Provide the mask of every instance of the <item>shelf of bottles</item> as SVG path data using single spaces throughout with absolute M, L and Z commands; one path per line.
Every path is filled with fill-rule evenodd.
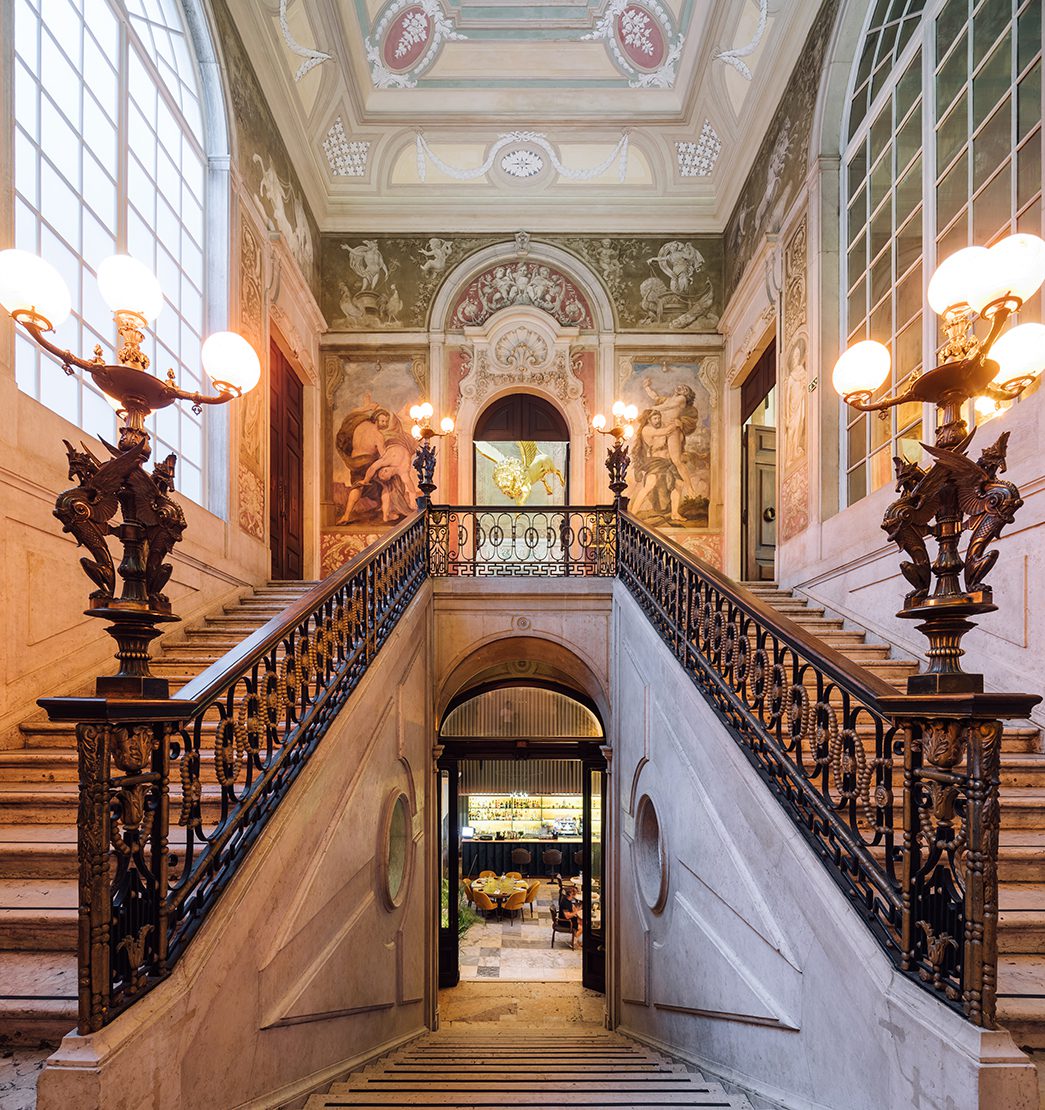
M 461 800 L 467 804 L 462 807 L 466 815 L 464 825 L 473 829 L 475 837 L 518 838 L 536 839 L 579 838 L 582 832 L 583 796 L 570 794 L 550 795 L 511 794 L 504 795 L 473 794 Z

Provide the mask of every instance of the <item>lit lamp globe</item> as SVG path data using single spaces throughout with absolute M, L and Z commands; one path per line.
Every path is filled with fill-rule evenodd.
M 205 371 L 219 392 L 240 396 L 250 391 L 258 384 L 261 374 L 260 360 L 254 348 L 238 333 L 226 331 L 214 333 L 205 340 L 201 349 L 201 360 Z
M 67 319 L 71 311 L 70 293 L 61 275 L 53 265 L 36 255 L 20 249 L 0 250 L 0 304 L 13 316 L 23 316 L 45 330 L 54 330 Z
M 636 405 L 632 404 L 627 406 L 624 411 L 625 420 L 634 421 L 638 416 L 638 409 Z
M 421 415 L 424 419 L 430 419 L 434 413 L 434 409 L 430 402 L 425 402 L 420 405 Z
M 613 416 L 618 417 L 618 418 L 623 416 L 626 410 L 625 404 L 621 401 L 615 401 L 611 410 Z
M 629 440 L 633 438 L 634 434 L 634 426 L 627 424 L 623 427 L 622 432 L 623 438 Z
M 421 420 L 423 413 L 421 404 L 414 404 L 409 411 L 410 418 L 415 422 Z
M 98 267 L 97 282 L 103 299 L 114 314 L 129 312 L 139 316 L 147 323 L 156 319 L 162 310 L 164 301 L 162 289 L 156 277 L 148 267 L 129 255 L 123 254 L 111 256 L 102 261 Z
M 971 304 L 982 315 L 992 316 L 989 305 L 1007 298 L 1016 298 L 1022 303 L 1032 297 L 1045 281 L 1045 241 L 1035 235 L 1020 233 L 1006 237 L 987 250 L 987 264 L 978 270 Z
M 454 430 L 454 420 L 448 416 L 442 419 L 440 426 L 443 434 L 451 434 Z
M 973 246 L 957 251 L 949 256 L 938 266 L 929 282 L 927 298 L 934 312 L 945 317 L 949 310 L 967 306 L 979 311 L 981 305 L 973 302 L 980 301 L 984 275 L 991 269 L 993 263 L 987 248 L 980 246 Z
M 845 401 L 864 400 L 872 396 L 885 381 L 889 374 L 891 359 L 888 349 L 883 345 L 871 339 L 856 343 L 846 350 L 836 362 L 832 375 L 832 384 L 836 391 Z
M 990 358 L 998 363 L 999 368 L 992 382 L 997 388 L 1007 391 L 1018 392 L 1045 370 L 1045 325 L 1038 323 L 1025 323 L 1003 333 L 990 349 Z
M 592 423 L 593 428 L 598 431 L 604 431 L 606 424 L 606 417 L 600 413 L 593 416 Z
M 422 430 L 419 424 L 415 423 L 411 429 L 411 433 L 412 437 L 416 440 L 420 440 L 422 434 Z

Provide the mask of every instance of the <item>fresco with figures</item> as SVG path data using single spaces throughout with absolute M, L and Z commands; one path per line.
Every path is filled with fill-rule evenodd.
M 415 445 L 410 433 L 409 407 L 427 392 L 426 364 L 423 356 L 370 353 L 328 353 L 324 361 L 324 385 L 326 400 L 324 450 L 327 485 L 325 525 L 368 536 L 379 533 L 414 512 L 420 491 L 412 463 Z
M 724 240 L 726 261 L 725 268 L 724 295 L 728 302 L 764 234 L 778 232 L 790 208 L 797 200 L 807 171 L 811 126 L 829 34 L 834 23 L 839 0 L 825 0 L 809 33 L 801 55 L 769 126 L 727 225 Z
M 574 255 L 595 272 L 613 306 L 618 331 L 714 332 L 723 306 L 723 258 L 721 237 L 662 238 L 615 236 L 590 237 L 559 235 L 540 237 L 519 233 L 513 241 L 502 236 L 323 236 L 323 311 L 333 331 L 380 331 L 415 330 L 427 327 L 432 304 L 445 278 L 478 250 L 501 242 L 506 246 L 504 259 L 476 278 L 455 303 L 448 326 L 454 330 L 484 320 L 497 309 L 515 305 L 534 305 L 552 313 L 563 323 L 590 329 L 593 325 L 590 307 L 566 274 L 528 257 L 531 249 L 544 242 Z
M 636 356 L 622 359 L 618 383 L 621 399 L 638 407 L 639 415 L 631 450 L 632 465 L 629 477 L 630 510 L 645 523 L 672 533 L 694 531 L 709 532 L 718 515 L 714 499 L 721 492 L 713 488 L 713 459 L 718 402 L 717 363 L 716 357 L 670 356 Z
M 224 0 L 215 0 L 213 8 L 228 74 L 227 83 L 236 125 L 236 152 L 238 169 L 247 191 L 263 214 L 270 230 L 282 236 L 318 301 L 320 276 L 320 239 L 318 226 L 307 203 L 298 177 Z

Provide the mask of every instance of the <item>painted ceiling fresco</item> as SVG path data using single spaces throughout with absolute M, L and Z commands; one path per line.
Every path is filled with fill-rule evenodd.
M 432 304 L 443 280 L 474 252 L 503 241 L 505 256 L 458 294 L 449 328 L 481 323 L 499 308 L 526 303 L 551 312 L 564 324 L 592 327 L 590 308 L 569 277 L 526 257 L 526 249 L 501 236 L 328 236 L 323 236 L 323 311 L 332 331 L 389 331 L 427 328 Z M 720 236 L 675 237 L 565 236 L 535 236 L 531 242 L 553 244 L 580 259 L 597 274 L 611 302 L 618 330 L 648 332 L 714 332 L 722 309 L 722 242 Z
M 595 0 L 554 5 L 464 0 L 389 0 L 376 11 L 364 0 L 353 0 L 350 6 L 369 61 L 371 83 L 376 88 L 469 88 L 514 87 L 531 89 L 593 87 L 673 88 L 684 41 L 700 5 L 694 0 Z M 554 42 L 557 55 L 565 53 L 573 63 L 565 67 L 547 48 Z M 498 77 L 491 77 L 490 60 L 499 62 Z

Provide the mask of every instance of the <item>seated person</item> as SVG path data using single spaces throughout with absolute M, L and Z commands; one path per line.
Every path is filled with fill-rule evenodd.
M 565 884 L 560 887 L 558 906 L 559 918 L 568 921 L 574 936 L 579 932 L 581 925 L 581 916 L 580 901 L 577 895 L 576 887 L 571 884 Z

